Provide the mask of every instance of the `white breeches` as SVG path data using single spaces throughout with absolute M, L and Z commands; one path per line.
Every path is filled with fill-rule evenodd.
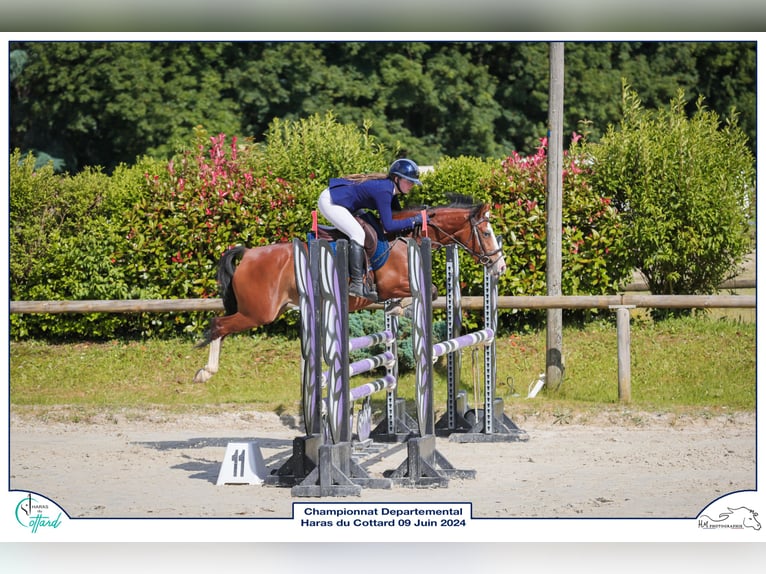
M 350 240 L 364 246 L 365 240 L 365 234 L 363 229 L 348 209 L 342 206 L 337 205 L 332 202 L 329 188 L 326 188 L 320 195 L 318 199 L 318 208 L 322 215 L 331 223 L 341 231 L 348 236 Z

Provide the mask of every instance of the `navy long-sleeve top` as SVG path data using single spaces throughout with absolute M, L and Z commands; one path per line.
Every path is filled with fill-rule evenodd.
M 378 179 L 355 183 L 342 178 L 334 178 L 329 181 L 330 194 L 333 202 L 346 208 L 352 213 L 364 208 L 377 210 L 382 225 L 386 233 L 396 233 L 412 227 L 414 222 L 409 218 L 394 220 L 392 216 L 392 204 L 398 206 L 398 200 L 394 195 L 394 183 L 387 179 Z

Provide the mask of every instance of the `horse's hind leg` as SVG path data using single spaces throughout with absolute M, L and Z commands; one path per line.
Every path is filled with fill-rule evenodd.
M 296 305 L 298 300 L 292 261 L 292 244 L 284 243 L 250 249 L 245 252 L 231 280 L 232 295 L 236 303 L 236 311 L 228 315 L 215 317 L 211 321 L 205 338 L 210 344 L 208 363 L 195 374 L 194 382 L 207 382 L 218 370 L 221 342 L 227 335 L 245 331 L 272 323 L 285 309 L 291 303 Z
M 209 352 L 207 364 L 197 371 L 193 380 L 196 383 L 206 383 L 214 374 L 218 372 L 220 352 L 222 341 L 226 335 L 247 330 L 260 325 L 257 322 L 240 313 L 221 317 L 217 317 L 212 320 L 209 333 Z
M 193 380 L 196 383 L 205 383 L 218 371 L 219 367 L 220 348 L 221 346 L 222 338 L 218 337 L 210 342 L 208 360 L 205 366 L 197 371 Z

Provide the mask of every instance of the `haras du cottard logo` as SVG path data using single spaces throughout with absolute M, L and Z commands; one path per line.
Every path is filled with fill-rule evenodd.
M 16 520 L 22 526 L 29 529 L 32 534 L 38 533 L 42 529 L 57 529 L 62 523 L 62 516 L 63 512 L 54 504 L 43 501 L 30 493 L 20 500 L 16 506 L 15 511 Z

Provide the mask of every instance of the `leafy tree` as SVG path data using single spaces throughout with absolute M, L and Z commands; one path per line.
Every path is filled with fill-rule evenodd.
M 630 83 L 648 108 L 661 107 L 682 88 L 686 96 L 686 111 L 692 113 L 698 96 L 704 96 L 712 110 L 721 115 L 728 115 L 733 105 L 739 110 L 742 130 L 748 135 L 751 152 L 755 145 L 755 43 L 747 42 L 568 42 L 565 46 L 565 77 L 564 132 L 586 131 L 591 141 L 597 142 L 608 126 L 621 120 L 621 92 L 623 78 Z M 481 44 L 472 46 L 473 60 L 487 64 L 490 74 L 499 81 L 496 98 L 503 112 L 494 125 L 496 138 L 508 150 L 522 150 L 534 147 L 538 138 L 546 133 L 548 106 L 548 46 L 545 42 Z
M 68 171 L 77 171 L 87 166 L 100 166 L 110 170 L 121 162 L 132 161 L 144 154 L 167 156 L 180 137 L 187 137 L 196 124 L 213 124 L 223 130 L 236 132 L 240 127 L 232 101 L 220 96 L 221 72 L 226 67 L 220 56 L 227 44 L 213 43 L 70 42 L 30 42 L 20 45 L 27 58 L 23 71 L 16 76 L 11 101 L 14 117 L 11 148 L 41 150 L 64 160 Z
M 738 115 L 738 124 L 749 139 L 748 146 L 752 152 L 755 148 L 756 120 L 756 94 L 754 82 L 756 75 L 756 54 L 753 43 L 745 42 L 713 42 L 707 43 L 692 44 L 695 50 L 696 66 L 699 71 L 695 94 L 704 95 L 708 106 L 720 116 L 727 116 L 734 108 Z
M 211 133 L 225 133 L 261 141 L 273 120 L 293 121 L 330 112 L 343 124 L 364 126 L 387 148 L 400 150 L 423 164 L 434 164 L 443 156 L 504 157 L 514 150 L 532 149 L 547 130 L 549 43 L 541 42 L 384 42 L 11 42 L 11 147 L 61 160 L 72 173 L 88 166 L 102 166 L 108 171 L 143 154 L 166 160 L 201 125 Z M 596 142 L 610 123 L 620 122 L 621 77 L 627 79 L 648 107 L 662 106 L 680 88 L 686 93 L 689 113 L 701 94 L 713 111 L 726 116 L 736 106 L 752 151 L 755 144 L 755 42 L 571 42 L 566 44 L 565 132 L 582 131 L 581 122 L 587 122 L 589 139 Z
M 589 148 L 595 161 L 593 184 L 603 195 L 614 197 L 623 217 L 626 249 L 632 264 L 641 271 L 654 294 L 705 294 L 714 292 L 717 285 L 728 278 L 751 248 L 748 221 L 754 201 L 754 161 L 735 115 L 728 118 L 722 127 L 719 115 L 705 108 L 702 97 L 698 99 L 696 111 L 691 118 L 687 117 L 685 94 L 680 89 L 667 108 L 657 110 L 646 110 L 635 91 L 625 86 L 623 93 L 624 118 L 618 128 L 610 126 L 600 143 Z
M 332 107 L 332 95 L 335 86 L 328 82 L 331 77 L 326 59 L 319 45 L 309 43 L 268 42 L 235 44 L 232 48 L 231 67 L 225 72 L 224 82 L 237 106 L 241 119 L 240 134 L 259 138 L 266 132 L 273 119 L 297 120 L 306 115 L 310 115 L 318 109 L 323 111 Z M 218 130 L 218 126 L 206 125 L 209 130 Z

